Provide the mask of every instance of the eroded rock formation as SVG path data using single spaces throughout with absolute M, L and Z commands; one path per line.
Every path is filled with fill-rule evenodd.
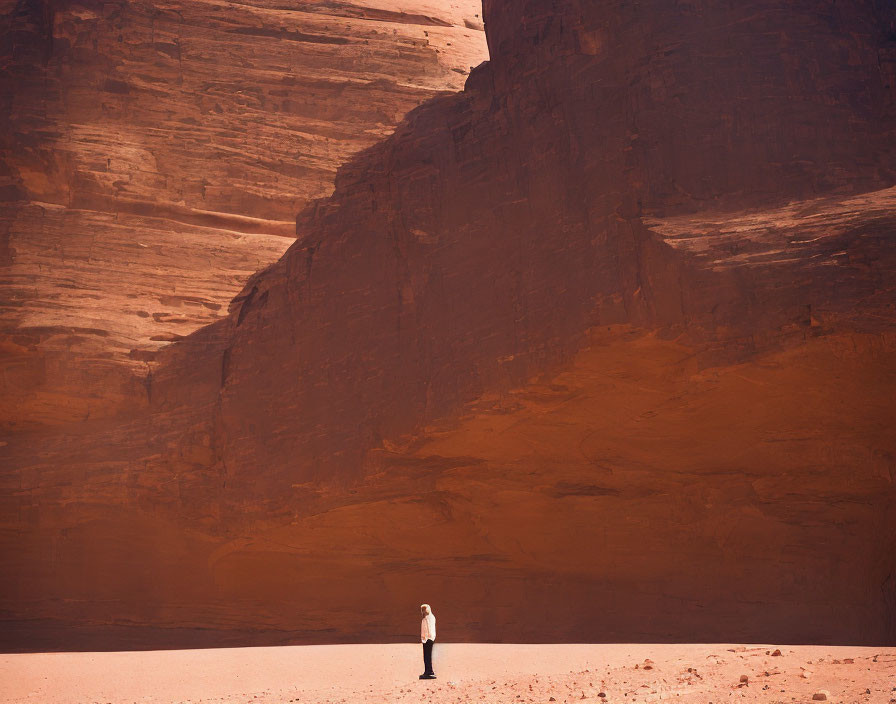
M 0 5 L 3 78 L 0 190 L 3 281 L 0 327 L 5 353 L 1 423 L 19 430 L 114 413 L 131 402 L 111 403 L 103 387 L 131 387 L 157 349 L 218 318 L 251 274 L 277 259 L 293 240 L 295 214 L 311 199 L 330 193 L 336 167 L 352 154 L 387 135 L 408 110 L 441 91 L 459 89 L 470 68 L 486 57 L 484 33 L 466 26 L 481 13 L 479 2 L 333 3 L 97 1 L 23 0 Z
M 888 642 L 896 633 L 896 515 L 894 413 L 894 190 L 894 10 L 876 2 L 617 2 L 490 0 L 484 6 L 491 61 L 472 72 L 462 93 L 436 98 L 411 113 L 393 136 L 358 155 L 339 171 L 334 194 L 307 207 L 297 221 L 298 239 L 278 261 L 250 279 L 224 318 L 162 351 L 144 387 L 151 413 L 100 425 L 71 426 L 43 447 L 42 463 L 21 438 L 8 446 L 16 518 L 9 527 L 7 561 L 20 576 L 7 596 L 12 617 L 71 620 L 67 599 L 82 599 L 81 622 L 93 626 L 209 627 L 264 639 L 367 640 L 402 637 L 407 604 L 438 601 L 446 639 Z
M 881 186 L 894 178 L 893 91 L 877 67 L 881 49 L 864 36 L 881 20 L 870 10 L 843 19 L 825 32 L 815 3 L 772 15 L 795 35 L 788 44 L 762 34 L 763 20 L 748 9 L 706 9 L 692 17 L 677 5 L 652 10 L 562 3 L 564 8 L 497 3 L 489 37 L 494 59 L 472 74 L 464 93 L 431 102 L 414 113 L 392 138 L 368 151 L 340 172 L 334 197 L 309 209 L 299 220 L 300 239 L 278 263 L 252 280 L 235 301 L 232 315 L 212 332 L 224 338 L 213 393 L 218 410 L 216 447 L 239 491 L 269 496 L 291 484 L 360 469 L 364 452 L 455 410 L 487 390 L 520 384 L 574 353 L 587 327 L 607 321 L 670 325 L 698 341 L 731 342 L 808 321 L 807 310 L 847 306 L 869 315 L 864 298 L 890 295 L 886 258 L 890 219 L 876 232 L 869 221 L 846 227 L 843 236 L 792 248 L 789 269 L 772 256 L 720 271 L 719 255 L 701 259 L 681 248 L 663 247 L 637 217 L 728 206 L 738 198 L 743 207 L 800 198 L 826 178 L 829 189 Z M 808 58 L 824 68 L 815 85 L 800 71 L 776 89 L 768 86 L 773 65 Z M 663 49 L 654 62 L 674 100 L 657 93 L 642 72 L 648 46 Z M 850 50 L 859 57 L 853 73 L 828 89 L 830 72 Z M 582 48 L 583 34 L 616 24 L 611 40 Z M 182 348 L 189 368 L 211 333 Z M 526 21 L 505 40 L 506 8 Z M 742 235 L 727 248 L 757 249 Z M 749 66 L 727 60 L 750 49 Z M 763 120 L 736 127 L 753 110 Z M 856 250 L 853 258 L 831 258 L 846 247 Z M 889 215 L 892 199 L 881 194 L 880 207 Z M 854 162 L 851 179 L 837 163 Z M 280 471 L 284 457 L 294 458 L 289 472 Z M 671 159 L 662 145 L 673 145 L 679 156 Z M 830 146 L 819 157 L 817 139 Z M 297 380 L 284 394 L 283 379 Z M 711 118 L 731 129 L 705 125 Z M 713 176 L 727 172 L 728 186 Z M 718 27 L 736 27 L 721 37 Z

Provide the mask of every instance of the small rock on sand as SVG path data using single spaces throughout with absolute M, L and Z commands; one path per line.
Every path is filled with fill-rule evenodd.
M 814 693 L 812 697 L 813 701 L 826 701 L 830 699 L 830 693 L 825 690 L 821 690 Z

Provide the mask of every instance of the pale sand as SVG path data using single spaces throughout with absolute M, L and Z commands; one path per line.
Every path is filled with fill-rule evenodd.
M 37 703 L 232 702 L 270 703 L 283 702 L 476 702 L 560 702 L 589 701 L 626 702 L 676 701 L 685 702 L 807 702 L 820 690 L 828 690 L 831 702 L 896 702 L 896 649 L 831 646 L 780 646 L 782 657 L 770 656 L 776 646 L 710 645 L 578 645 L 572 644 L 512 645 L 436 643 L 433 663 L 439 679 L 427 682 L 416 679 L 422 670 L 421 647 L 416 644 L 313 646 L 133 652 L 0 654 L 0 701 Z M 644 668 L 647 659 L 654 661 L 649 669 Z M 750 682 L 740 683 L 741 674 Z

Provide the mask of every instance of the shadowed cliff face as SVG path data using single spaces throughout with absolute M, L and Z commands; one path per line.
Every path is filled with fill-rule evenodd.
M 43 448 L 40 463 L 21 438 L 7 448 L 22 487 L 11 499 L 19 516 L 12 533 L 29 546 L 8 560 L 23 577 L 9 589 L 10 615 L 65 620 L 71 614 L 53 598 L 75 593 L 92 604 L 82 620 L 90 625 L 135 624 L 256 631 L 259 639 L 370 640 L 402 637 L 405 603 L 436 602 L 451 639 L 820 641 L 885 642 L 894 638 L 894 445 L 887 419 L 893 415 L 894 227 L 893 10 L 883 3 L 556 2 L 492 1 L 484 6 L 492 62 L 473 70 L 462 93 L 438 97 L 412 112 L 394 134 L 341 167 L 333 196 L 308 206 L 297 220 L 298 238 L 280 260 L 250 279 L 224 318 L 163 351 L 144 387 L 151 414 L 100 426 L 73 426 Z M 102 567 L 102 571 L 74 575 L 68 559 Z M 74 441 L 78 453 L 54 465 Z M 520 623 L 520 611 L 545 614 Z M 127 546 L 141 545 L 137 566 Z
M 800 8 L 705 8 L 702 4 L 635 10 L 630 5 L 561 3 L 549 9 L 500 3 L 486 7 L 494 60 L 473 73 L 463 94 L 434 101 L 414 113 L 391 138 L 342 169 L 333 198 L 307 210 L 298 222 L 299 240 L 274 267 L 251 280 L 218 330 L 223 336 L 217 445 L 239 491 L 270 496 L 292 483 L 361 471 L 365 451 L 445 415 L 487 390 L 519 384 L 568 357 L 590 325 L 622 321 L 673 326 L 699 341 L 755 336 L 808 320 L 806 311 L 842 305 L 842 287 L 866 278 L 851 261 L 839 263 L 803 248 L 809 271 L 777 266 L 771 260 L 718 272 L 713 259 L 701 261 L 664 246 L 636 216 L 674 211 L 777 203 L 820 191 L 820 178 L 839 188 L 882 186 L 893 163 L 893 90 L 877 67 L 884 36 L 870 7 L 842 19 Z M 867 289 L 848 296 L 852 304 L 879 289 L 889 255 L 860 237 L 854 246 L 866 253 L 875 272 Z M 853 69 L 833 82 L 829 70 L 853 51 Z M 506 14 L 524 18 L 521 31 L 506 38 L 501 28 L 514 24 Z M 782 62 L 818 72 L 773 72 Z M 784 41 L 765 32 L 769 22 L 792 39 Z M 656 69 L 668 94 L 650 87 Z M 848 178 L 836 161 L 853 163 Z
M 892 4 L 871 0 L 856 2 L 848 10 L 833 2 L 704 3 L 687 1 L 626 3 L 568 0 L 552 3 L 488 0 L 484 4 L 496 91 L 519 109 L 548 109 L 570 137 L 570 156 L 585 155 L 572 167 L 596 190 L 605 191 L 607 182 L 615 183 L 643 209 L 664 213 L 718 206 L 736 208 L 816 195 L 834 189 L 867 190 L 892 183 L 894 175 L 893 113 L 894 55 Z M 525 17 L 518 26 L 509 18 Z

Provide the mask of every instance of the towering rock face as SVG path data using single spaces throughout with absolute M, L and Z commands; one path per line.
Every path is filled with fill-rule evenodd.
M 463 94 L 434 101 L 415 112 L 395 136 L 356 159 L 340 173 L 333 198 L 306 211 L 298 222 L 299 239 L 281 261 L 248 284 L 223 328 L 226 339 L 222 360 L 218 445 L 240 491 L 271 497 L 292 483 L 358 471 L 366 451 L 443 416 L 490 389 L 519 384 L 570 355 L 589 326 L 607 321 L 673 325 L 699 341 L 746 337 L 807 320 L 806 310 L 841 306 L 843 287 L 866 279 L 851 260 L 837 262 L 833 252 L 804 245 L 792 265 L 810 258 L 807 272 L 778 266 L 774 257 L 722 272 L 713 260 L 682 257 L 646 232 L 638 216 L 780 203 L 833 189 L 890 185 L 894 179 L 893 87 L 879 67 L 884 41 L 882 18 L 871 5 L 842 18 L 819 10 L 816 3 L 756 8 L 692 4 L 497 3 L 486 4 L 492 62 L 473 73 Z M 850 245 L 868 256 L 873 245 L 853 230 Z M 857 296 L 874 295 L 880 283 L 875 277 Z M 793 64 L 793 72 L 772 69 Z
M 157 349 L 218 318 L 251 274 L 280 257 L 293 239 L 295 214 L 311 199 L 330 193 L 336 167 L 352 154 L 387 135 L 408 110 L 441 91 L 459 89 L 470 67 L 486 57 L 479 2 L 374 2 L 118 2 L 23 0 L 0 5 L 3 78 L 0 197 L 4 297 L 0 315 L 6 357 L 1 420 L 5 427 L 31 428 L 117 412 L 130 401 L 115 402 L 103 388 L 121 388 L 124 395 Z
M 894 58 L 894 10 L 882 2 L 617 2 L 493 0 L 484 6 L 491 61 L 471 73 L 461 94 L 438 97 L 412 112 L 391 137 L 358 155 L 339 171 L 333 196 L 310 204 L 297 219 L 297 240 L 282 257 L 247 283 L 224 318 L 162 351 L 144 387 L 150 414 L 99 426 L 71 426 L 36 459 L 24 441 L 11 443 L 9 484 L 19 483 L 9 547 L 27 537 L 29 548 L 7 559 L 19 578 L 7 597 L 15 617 L 72 618 L 56 598 L 84 598 L 84 622 L 267 630 L 317 640 L 400 638 L 407 603 L 437 602 L 451 638 L 526 640 L 785 640 L 885 642 L 895 637 L 896 445 L 886 420 L 894 414 Z M 77 573 L 68 561 L 116 567 L 115 572 Z

